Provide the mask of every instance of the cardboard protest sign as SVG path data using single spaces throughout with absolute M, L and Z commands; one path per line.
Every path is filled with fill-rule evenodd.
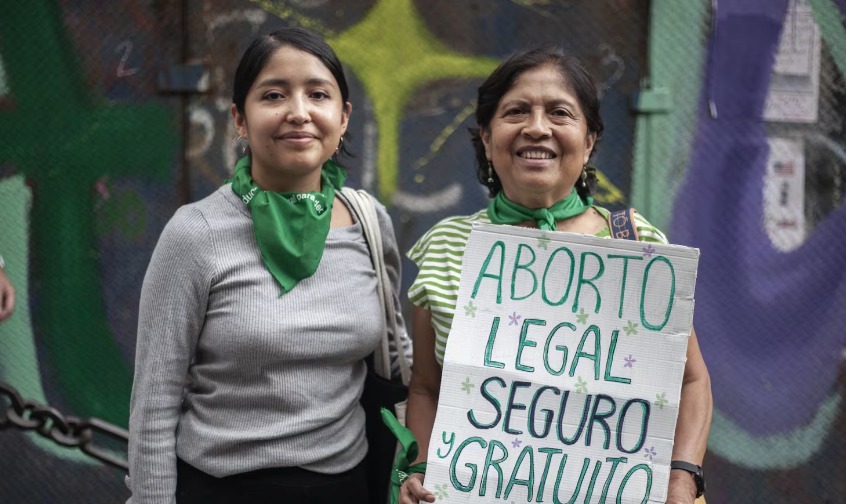
M 687 344 L 692 322 L 698 249 L 513 227 L 476 224 L 465 251 L 455 316 L 447 343 L 437 415 L 430 441 L 425 484 L 441 502 L 647 503 L 665 501 Z

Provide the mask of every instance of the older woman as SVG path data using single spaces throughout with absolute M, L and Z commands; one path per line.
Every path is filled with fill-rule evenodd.
M 142 288 L 130 424 L 129 463 L 133 504 L 250 503 L 369 503 L 364 461 L 368 448 L 365 436 L 365 415 L 359 403 L 367 370 L 365 359 L 378 345 L 386 322 L 377 291 L 377 277 L 363 233 L 341 192 L 346 173 L 336 162 L 351 113 L 348 88 L 341 64 L 332 49 L 314 33 L 300 28 L 286 28 L 259 38 L 245 51 L 235 75 L 231 115 L 239 137 L 249 145 L 246 156 L 235 165 L 233 179 L 204 199 L 180 208 L 164 229 L 151 260 Z M 377 210 L 389 275 L 398 293 L 399 255 L 388 215 L 381 205 Z
M 410 386 L 407 423 L 420 444 L 420 461 L 425 460 L 437 408 L 444 352 L 455 309 L 464 247 L 474 222 L 516 225 L 610 237 L 608 211 L 593 204 L 589 196 L 597 178 L 587 164 L 603 132 L 598 86 L 577 60 L 558 49 L 538 49 L 517 54 L 499 66 L 479 88 L 476 115 L 478 128 L 473 136 L 480 182 L 488 188 L 492 199 L 488 207 L 472 215 L 448 218 L 437 224 L 421 238 L 407 255 L 420 267 L 418 276 L 408 293 L 413 304 L 414 368 Z M 691 329 L 672 459 L 680 469 L 671 471 L 667 504 L 692 503 L 704 488 L 701 471 L 712 411 L 710 379 L 694 333 Z M 400 503 L 434 502 L 434 495 L 422 486 L 423 475 L 413 474 L 402 486 Z M 635 213 L 635 223 L 641 242 L 668 243 L 663 234 Z

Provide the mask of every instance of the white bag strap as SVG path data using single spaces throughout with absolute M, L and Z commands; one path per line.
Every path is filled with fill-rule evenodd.
M 362 227 L 369 248 L 377 279 L 377 289 L 386 320 L 385 329 L 381 342 L 374 353 L 374 370 L 380 376 L 387 379 L 391 379 L 391 364 L 389 338 L 393 335 L 394 348 L 397 353 L 402 382 L 407 385 L 410 380 L 411 369 L 406 356 L 400 332 L 397 327 L 397 315 L 392 286 L 387 271 L 384 260 L 384 252 L 381 231 L 378 221 L 378 217 L 371 195 L 363 190 L 356 190 L 344 187 L 341 191 L 350 204 L 351 209 L 356 215 Z

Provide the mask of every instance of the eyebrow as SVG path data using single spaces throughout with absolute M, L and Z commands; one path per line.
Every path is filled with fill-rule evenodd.
M 286 87 L 290 86 L 290 81 L 286 79 L 271 78 L 262 81 L 256 84 L 256 87 L 274 87 L 272 86 Z M 312 78 L 305 81 L 307 86 L 328 86 L 335 87 L 334 83 L 330 80 L 318 78 Z
M 572 108 L 580 108 L 577 100 L 568 100 L 563 98 L 561 99 L 556 99 L 550 100 L 545 104 L 555 106 L 561 106 L 561 105 Z M 501 102 L 499 106 L 502 107 L 514 106 L 515 105 L 524 106 L 528 105 L 531 101 L 521 98 L 514 98 L 507 101 Z
M 550 99 L 545 102 L 557 105 L 558 104 L 570 105 L 574 105 L 579 102 L 576 100 L 569 100 L 565 98 L 557 98 L 555 99 Z M 531 102 L 531 100 L 516 97 L 502 102 L 504 104 L 510 104 L 514 103 L 519 104 L 527 104 Z

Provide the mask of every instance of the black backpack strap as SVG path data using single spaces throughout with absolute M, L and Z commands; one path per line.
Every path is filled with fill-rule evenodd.
M 628 239 L 637 241 L 639 238 L 637 230 L 635 226 L 634 217 L 636 211 L 633 207 L 624 210 L 620 210 L 610 213 L 608 219 L 608 225 L 610 232 L 612 238 L 621 239 Z

